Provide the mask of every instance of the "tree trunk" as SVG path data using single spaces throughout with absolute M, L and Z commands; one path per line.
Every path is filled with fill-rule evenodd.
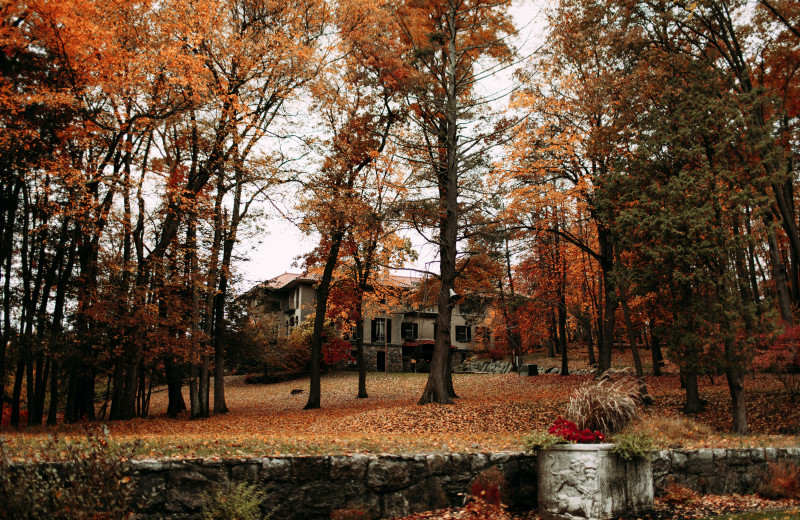
M 743 377 L 742 373 L 734 368 L 727 368 L 725 371 L 731 397 L 732 411 L 732 431 L 737 434 L 746 435 L 749 433 L 746 415 L 746 409 L 745 394 L 743 386 Z
M 653 399 L 649 394 L 645 381 L 643 367 L 640 357 L 630 310 L 628 303 L 625 284 L 621 283 L 618 286 L 618 298 L 622 306 L 624 319 L 626 325 L 629 342 L 634 361 L 639 391 L 639 397 L 642 402 L 647 405 L 652 404 Z M 622 266 L 619 249 L 615 249 L 616 261 L 618 268 Z
M 594 365 L 596 362 L 594 349 L 591 328 L 588 328 L 586 337 L 587 345 L 588 362 L 590 366 Z
M 685 387 L 686 401 L 683 409 L 684 413 L 691 414 L 700 412 L 702 408 L 702 404 L 699 397 L 698 380 L 696 370 L 687 370 L 681 369 L 681 377 Z
M 364 325 L 362 310 L 363 308 L 363 290 L 359 288 L 357 300 L 357 314 L 355 334 L 356 358 L 358 373 L 358 389 L 357 398 L 368 398 L 366 386 L 366 368 L 365 364 L 363 343 Z
M 338 229 L 332 233 L 330 239 L 331 243 L 323 273 L 317 291 L 316 311 L 312 338 L 311 353 L 311 371 L 309 397 L 304 409 L 318 409 L 321 405 L 321 381 L 320 366 L 322 359 L 322 338 L 326 316 L 328 299 L 333 273 L 337 263 L 341 244 L 344 234 L 344 229 Z
M 52 426 L 57 424 L 58 402 L 58 383 L 59 379 L 58 375 L 59 371 L 59 365 L 57 361 L 52 361 L 50 392 L 50 399 L 47 420 L 47 425 Z
M 182 393 L 183 377 L 180 370 L 171 358 L 167 358 L 164 362 L 168 391 L 168 404 L 167 413 L 169 417 L 174 418 L 181 412 L 186 411 L 186 404 Z
M 791 304 L 791 299 L 787 285 L 786 270 L 784 265 L 781 259 L 775 232 L 770 218 L 764 218 L 767 230 L 768 246 L 768 250 L 773 277 L 777 293 L 779 310 L 782 320 L 787 327 L 793 325 L 793 318 Z
M 653 322 L 651 319 L 651 356 L 654 376 L 661 376 L 662 374 L 661 368 L 663 361 L 663 357 L 660 344 L 660 337 L 652 331 L 653 326 Z
M 560 291 L 558 309 L 558 333 L 561 355 L 561 370 L 560 375 L 565 376 L 569 375 L 568 361 L 566 325 L 567 317 L 565 295 L 563 291 Z
M 599 255 L 601 259 L 600 264 L 602 272 L 605 301 L 603 315 L 603 334 L 602 341 L 599 347 L 599 355 L 597 375 L 600 375 L 611 368 L 613 346 L 615 337 L 615 318 L 618 302 L 612 276 L 613 264 L 613 246 L 610 242 L 610 238 L 607 231 L 598 226 Z
M 10 425 L 18 428 L 20 425 L 20 402 L 22 386 L 22 382 L 25 369 L 25 361 L 21 358 L 17 364 L 16 372 L 12 394 L 10 421 Z
M 643 403 L 649 405 L 653 403 L 653 398 L 649 394 L 645 381 L 643 368 L 637 344 L 635 331 L 633 325 L 630 311 L 626 297 L 621 291 L 619 299 L 623 309 L 623 313 L 629 339 L 630 346 L 634 361 L 639 391 L 639 397 Z

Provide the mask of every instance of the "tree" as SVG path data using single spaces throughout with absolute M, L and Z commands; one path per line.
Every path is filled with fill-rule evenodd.
M 455 393 L 450 368 L 450 332 L 456 280 L 460 273 L 457 265 L 459 236 L 465 193 L 472 177 L 487 158 L 485 154 L 498 133 L 495 128 L 488 130 L 476 122 L 487 120 L 487 100 L 476 93 L 476 82 L 483 77 L 490 77 L 494 69 L 480 66 L 486 58 L 504 62 L 513 54 L 503 37 L 514 31 L 507 12 L 510 2 L 502 0 L 426 0 L 421 2 L 402 2 L 393 7 L 394 24 L 393 32 L 406 48 L 406 61 L 414 70 L 415 87 L 407 96 L 417 140 L 404 139 L 411 164 L 415 166 L 422 183 L 433 191 L 432 198 L 413 208 L 415 214 L 424 208 L 423 220 L 411 219 L 418 229 L 429 225 L 436 230 L 433 241 L 438 249 L 440 286 L 438 300 L 437 333 L 429 377 L 419 403 L 423 404 L 432 402 L 450 403 Z
M 520 74 L 521 89 L 514 101 L 514 106 L 528 115 L 521 130 L 512 143 L 505 181 L 512 196 L 508 214 L 514 220 L 509 224 L 535 232 L 546 231 L 577 247 L 598 264 L 603 279 L 595 295 L 597 300 L 598 375 L 610 368 L 619 303 L 617 291 L 614 285 L 615 245 L 609 223 L 602 219 L 602 202 L 605 179 L 612 174 L 626 136 L 625 115 L 631 108 L 625 95 L 635 81 L 617 48 L 630 38 L 619 24 L 618 7 L 589 0 L 562 0 L 548 13 L 549 37 L 530 68 Z M 547 208 L 556 204 L 589 218 L 594 228 L 591 233 L 576 225 L 561 225 L 559 220 L 545 217 L 548 213 Z
M 311 376 L 309 397 L 305 409 L 320 408 L 320 366 L 322 351 L 322 333 L 326 318 L 329 293 L 342 246 L 348 232 L 353 232 L 358 219 L 364 216 L 359 210 L 363 207 L 359 200 L 371 167 L 384 150 L 393 127 L 400 117 L 395 99 L 404 83 L 400 81 L 402 64 L 393 53 L 394 44 L 382 29 L 386 14 L 383 6 L 365 2 L 342 2 L 336 14 L 336 24 L 341 36 L 339 61 L 334 62 L 315 87 L 315 107 L 322 115 L 322 124 L 329 137 L 325 142 L 325 155 L 316 174 L 306 183 L 307 194 L 303 201 L 305 231 L 315 229 L 321 236 L 320 244 L 306 259 L 308 266 L 318 262 L 324 266 L 316 288 L 316 303 L 314 333 L 311 346 Z
M 741 108 L 747 106 L 747 100 L 729 94 L 731 78 L 722 75 L 702 61 L 676 62 L 671 56 L 668 63 L 658 63 L 664 72 L 647 92 L 650 103 L 639 119 L 640 133 L 625 164 L 625 174 L 613 179 L 620 184 L 608 190 L 621 196 L 612 209 L 618 239 L 628 248 L 636 250 L 642 257 L 633 269 L 639 289 L 668 288 L 671 320 L 667 327 L 687 384 L 686 412 L 698 411 L 697 374 L 702 367 L 715 367 L 725 371 L 731 394 L 734 432 L 747 433 L 743 381 L 753 350 L 753 337 L 765 324 L 759 322 L 755 303 L 746 290 L 740 290 L 741 273 L 736 268 L 735 255 L 746 248 L 748 237 L 735 231 L 746 207 L 763 203 L 759 185 L 763 180 L 759 170 L 750 168 L 742 158 L 753 153 L 746 136 L 740 130 Z

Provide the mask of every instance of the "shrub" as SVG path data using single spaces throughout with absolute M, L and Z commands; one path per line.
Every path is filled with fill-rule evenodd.
M 649 457 L 650 452 L 654 450 L 654 443 L 652 437 L 648 434 L 637 432 L 624 432 L 618 434 L 613 437 L 614 447 L 611 451 L 624 460 L 629 461 L 638 458 L 642 458 Z
M 767 473 L 764 477 L 763 482 L 758 491 L 759 496 L 769 499 L 800 499 L 800 467 L 794 464 L 787 462 L 777 463 L 773 462 L 769 464 Z
M 788 328 L 771 343 L 761 347 L 760 352 L 753 361 L 754 366 L 760 369 L 768 371 L 782 383 L 792 402 L 800 402 L 800 326 L 793 326 Z
M 523 438 L 523 443 L 527 451 L 535 451 L 541 449 L 545 449 L 555 444 L 560 444 L 568 442 L 562 437 L 543 431 L 537 431 L 528 435 Z
M 0 518 L 19 519 L 51 518 L 56 519 L 121 519 L 130 517 L 129 501 L 134 487 L 128 474 L 128 461 L 136 446 L 110 445 L 107 431 L 104 427 L 102 432 L 88 432 L 86 442 L 67 442 L 52 438 L 34 457 L 22 462 L 12 462 L 5 444 L 0 440 L 0 505 Z
M 263 499 L 263 495 L 255 486 L 242 482 L 227 482 L 208 495 L 206 495 L 202 512 L 203 520 L 256 520 L 261 518 L 260 505 Z
M 622 430 L 625 426 L 638 417 L 639 413 L 638 387 L 635 380 L 631 378 L 624 378 L 617 381 L 602 379 L 598 382 L 590 382 L 582 384 L 573 394 L 567 407 L 567 417 L 575 422 L 579 430 L 589 429 L 593 431 L 598 430 L 610 434 Z
M 625 431 L 641 433 L 650 436 L 653 440 L 655 446 L 659 448 L 668 447 L 681 447 L 687 442 L 707 440 L 715 432 L 708 426 L 684 417 L 670 417 L 648 416 L 646 420 L 638 421 L 628 426 Z
M 504 474 L 495 465 L 479 473 L 472 482 L 470 486 L 471 495 L 476 498 L 484 501 L 499 507 L 502 504 L 508 506 L 512 506 L 513 497 L 511 492 L 511 488 Z
M 683 505 L 690 504 L 698 499 L 698 497 L 696 492 L 686 486 L 671 481 L 664 489 L 664 492 L 661 498 L 665 503 L 672 505 Z

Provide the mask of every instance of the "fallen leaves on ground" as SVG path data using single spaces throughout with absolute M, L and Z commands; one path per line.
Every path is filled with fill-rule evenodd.
M 653 511 L 641 513 L 634 513 L 622 518 L 626 520 L 667 520 L 704 519 L 725 515 L 746 512 L 754 512 L 775 511 L 775 519 L 793 519 L 800 518 L 800 500 L 767 500 L 754 495 L 735 495 L 707 495 L 698 497 L 690 503 L 679 505 L 667 503 L 656 497 Z M 476 516 L 467 508 L 450 508 L 435 511 L 413 514 L 398 520 L 482 520 L 495 517 L 487 516 Z M 511 513 L 506 516 L 496 516 L 505 520 L 538 520 L 542 518 L 534 511 L 528 512 Z
M 307 401 L 308 378 L 268 385 L 244 385 L 242 376 L 227 377 L 226 401 L 231 413 L 215 415 L 207 419 L 189 420 L 185 414 L 174 420 L 166 417 L 167 393 L 162 391 L 152 394 L 151 417 L 111 423 L 109 429 L 117 442 L 140 441 L 137 457 L 229 457 L 360 452 L 393 453 L 425 451 L 496 452 L 522 450 L 522 437 L 534 430 L 547 428 L 563 412 L 573 390 L 592 377 L 588 375 L 521 377 L 515 374 L 455 374 L 454 385 L 460 396 L 453 405 L 416 405 L 428 374 L 369 374 L 367 384 L 369 399 L 356 399 L 357 377 L 355 373 L 336 373 L 322 377 L 322 409 L 302 410 Z M 661 447 L 798 446 L 798 437 L 776 434 L 783 425 L 800 425 L 800 408 L 790 402 L 776 381 L 764 375 L 748 381 L 748 418 L 754 435 L 744 437 L 725 434 L 730 425 L 728 390 L 723 377 L 701 379 L 701 397 L 709 401 L 705 411 L 692 417 L 696 423 L 688 422 L 671 434 L 665 427 L 658 432 Z M 648 422 L 671 417 L 682 418 L 683 392 L 677 375 L 645 378 L 656 403 L 645 411 Z M 82 425 L 61 425 L 55 428 L 37 428 L 15 431 L 4 427 L 5 440 L 15 451 L 35 450 L 38 443 L 54 432 L 62 436 L 80 436 Z

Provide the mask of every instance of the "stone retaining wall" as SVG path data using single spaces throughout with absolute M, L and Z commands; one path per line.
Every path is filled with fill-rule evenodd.
M 454 367 L 454 372 L 479 373 L 505 374 L 511 372 L 512 368 L 512 363 L 503 361 L 484 361 L 468 361 Z
M 388 518 L 455 505 L 461 505 L 473 479 L 490 468 L 497 468 L 509 482 L 510 495 L 507 499 L 516 509 L 532 509 L 536 507 L 536 457 L 530 453 L 436 453 L 430 454 L 272 457 L 216 460 L 210 459 L 164 460 L 148 459 L 132 461 L 132 474 L 136 487 L 133 503 L 141 519 L 173 519 L 196 518 L 202 507 L 203 495 L 225 481 L 254 482 L 264 493 L 263 512 L 268 519 L 329 519 L 332 511 L 343 509 L 364 509 L 374 518 Z M 771 461 L 790 461 L 800 466 L 800 448 L 661 450 L 653 454 L 652 466 L 656 495 L 672 482 L 685 485 L 699 492 L 719 494 L 755 492 Z
M 685 450 L 681 449 L 661 451 L 654 453 L 652 464 L 656 494 L 671 482 L 682 484 L 700 493 L 715 494 L 726 494 L 737 493 L 750 494 L 755 492 L 767 473 L 769 463 L 785 461 L 800 465 L 800 447 L 792 448 L 757 448 Z
M 389 518 L 456 505 L 461 505 L 473 479 L 483 471 L 494 466 L 501 471 L 512 489 L 512 500 L 517 507 L 533 509 L 536 503 L 535 455 L 525 453 L 380 455 L 277 457 L 223 460 L 198 459 L 161 461 L 153 459 L 133 461 L 133 477 L 137 487 L 134 500 L 141 518 L 195 518 L 201 510 L 203 495 L 215 485 L 230 480 L 254 482 L 266 495 L 262 508 L 266 516 L 277 519 L 330 519 L 330 512 L 341 509 L 367 510 L 373 518 Z

